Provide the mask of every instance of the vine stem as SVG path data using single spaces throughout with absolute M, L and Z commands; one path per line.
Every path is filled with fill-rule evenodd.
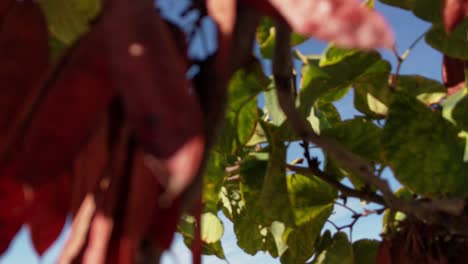
M 421 41 L 428 31 L 427 29 L 426 31 L 421 34 L 412 42 L 404 53 L 400 56 L 395 45 L 392 47 L 392 51 L 394 55 L 397 60 L 397 63 L 394 76 L 393 74 L 390 81 L 390 87 L 393 91 L 394 90 L 396 89 L 398 80 L 398 76 L 400 72 L 402 64 L 406 59 L 417 44 Z

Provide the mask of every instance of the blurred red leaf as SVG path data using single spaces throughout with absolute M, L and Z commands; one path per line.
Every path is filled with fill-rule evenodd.
M 257 0 L 253 1 L 243 1 L 253 3 L 251 5 L 276 18 L 277 14 L 271 10 L 270 5 L 277 11 L 292 28 L 294 31 L 307 36 L 312 36 L 325 41 L 330 41 L 339 46 L 354 48 L 370 49 L 382 47 L 391 48 L 394 43 L 393 33 L 384 18 L 378 13 L 363 5 L 359 1 L 353 0 L 267 0 Z
M 443 11 L 443 20 L 445 31 L 450 34 L 455 28 L 464 18 L 468 17 L 468 0 L 444 0 Z
M 106 29 L 108 33 L 108 48 L 111 60 L 113 82 L 122 99 L 126 114 L 137 138 L 138 143 L 147 151 L 163 162 L 168 184 L 167 189 L 167 196 L 171 199 L 181 193 L 192 181 L 197 174 L 203 153 L 204 141 L 202 134 L 202 120 L 201 109 L 197 98 L 185 74 L 184 58 L 177 53 L 176 46 L 166 25 L 155 10 L 153 1 L 145 0 L 130 2 L 123 0 L 117 0 L 112 2 L 107 14 Z M 120 32 L 115 34 L 110 32 Z
M 468 68 L 468 62 L 458 59 L 454 58 L 444 55 L 443 59 L 442 72 L 442 76 L 443 82 L 447 90 L 448 95 L 454 94 L 459 90 L 463 88 L 465 80 L 464 71 L 465 67 Z
M 22 2 L 16 1 L 1 1 L 0 8 L 0 17 L 3 18 L 2 12 L 8 10 L 8 15 L 0 21 L 4 23 L 0 26 L 0 139 L 0 149 L 4 147 L 8 129 L 14 121 L 18 113 L 22 109 L 27 97 L 37 86 L 39 80 L 47 69 L 48 65 L 49 57 L 48 34 L 45 20 L 37 3 L 33 1 L 27 0 Z
M 27 207 L 24 190 L 22 186 L 8 177 L 0 177 L 0 254 L 3 254 L 10 244 L 11 241 L 23 224 L 27 216 Z
M 12 158 L 15 168 L 11 170 L 14 177 L 17 177 L 30 184 L 34 185 L 45 182 L 58 176 L 62 171 L 71 167 L 74 158 L 85 144 L 93 129 L 97 126 L 100 116 L 109 105 L 114 95 L 114 91 L 110 85 L 107 60 L 101 44 L 99 32 L 95 31 L 83 38 L 68 59 L 61 66 L 60 72 L 51 74 L 51 79 L 45 82 L 40 93 L 34 95 L 28 108 L 24 115 L 19 118 L 18 125 L 13 128 L 10 134 L 17 140 L 9 140 L 11 149 L 13 142 L 18 142 Z
M 34 190 L 34 201 L 31 210 L 30 216 L 27 222 L 31 232 L 31 237 L 34 248 L 39 255 L 43 254 L 57 238 L 60 234 L 63 228 L 67 216 L 70 203 L 70 175 L 66 174 L 47 184 L 39 187 Z

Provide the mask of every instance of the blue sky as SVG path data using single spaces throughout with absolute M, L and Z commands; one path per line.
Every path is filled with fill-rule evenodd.
M 32 248 L 27 228 L 22 228 L 5 255 L 0 258 L 0 264 L 34 264 L 38 263 L 45 264 L 53 263 L 65 239 L 68 228 L 65 228 L 57 242 L 43 257 L 39 258 Z M 396 35 L 398 49 L 401 55 L 411 43 L 421 34 L 428 29 L 430 25 L 416 18 L 409 12 L 383 5 L 377 2 L 376 9 L 383 13 L 391 25 Z M 437 80 L 441 80 L 441 55 L 421 41 L 411 53 L 402 66 L 401 73 L 422 75 Z M 225 233 L 222 242 L 229 263 L 255 264 L 260 263 L 279 263 L 279 261 L 272 258 L 265 254 L 260 253 L 254 256 L 250 256 L 237 247 L 232 225 L 226 218 L 222 217 L 225 229 Z M 373 238 L 378 239 L 381 228 L 381 217 L 373 215 L 357 221 L 353 233 L 353 241 L 362 238 Z M 179 264 L 190 263 L 190 253 L 183 244 L 178 235 L 171 251 L 164 256 L 163 264 Z M 352 118 L 356 112 L 353 108 L 353 96 L 351 92 L 337 104 L 338 109 L 344 119 Z M 303 44 L 298 48 L 305 54 L 320 54 L 326 44 L 311 40 Z M 351 213 L 337 206 L 332 217 L 334 222 L 341 224 L 349 222 Z M 382 56 L 394 65 L 396 61 L 392 53 L 388 51 L 383 51 Z M 204 264 L 226 263 L 214 257 L 204 257 Z M 301 156 L 301 152 L 298 148 L 294 148 L 288 153 L 290 159 Z M 349 203 L 358 210 L 361 206 L 358 200 L 353 200 Z M 394 189 L 398 187 L 398 183 L 392 180 L 390 184 Z M 208 43 L 209 49 L 213 49 L 215 45 Z M 385 176 L 391 178 L 390 172 L 386 171 Z

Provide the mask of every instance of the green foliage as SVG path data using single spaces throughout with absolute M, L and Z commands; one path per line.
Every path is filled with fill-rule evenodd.
M 267 17 L 263 17 L 258 27 L 257 32 L 257 40 L 260 46 L 260 51 L 264 59 L 271 59 L 273 54 L 274 47 L 274 43 L 276 38 L 276 31 L 274 25 L 274 21 Z M 307 40 L 307 38 L 298 34 L 293 33 L 291 37 L 291 46 L 299 45 L 300 44 Z
M 461 24 L 457 26 L 453 32 L 449 36 L 445 31 L 442 24 L 434 24 L 432 28 L 429 31 L 426 36 L 426 40 L 429 45 L 447 55 L 456 58 L 467 60 L 468 58 L 468 40 L 467 36 L 468 28 L 468 20 L 465 19 Z
M 71 45 L 82 35 L 88 31 L 90 22 L 99 14 L 101 7 L 101 1 L 85 0 L 72 0 L 68 1 L 54 0 L 40 0 L 39 2 L 47 19 L 49 30 L 52 36 L 61 42 L 66 45 Z
M 332 158 L 323 150 L 324 160 L 315 164 L 329 179 L 325 180 L 309 171 L 295 171 L 293 166 L 288 166 L 288 147 L 290 143 L 303 140 L 295 134 L 279 104 L 272 76 L 264 76 L 259 64 L 254 63 L 234 74 L 229 86 L 229 103 L 224 130 L 208 164 L 204 190 L 205 212 L 217 213 L 220 209 L 233 224 L 238 246 L 247 253 L 253 255 L 263 250 L 283 263 L 374 263 L 379 242 L 375 240 L 350 241 L 345 233 L 322 229 L 332 214 L 335 202 L 344 196 L 331 182 L 348 179 L 352 184 L 349 188 L 367 195 L 381 195 L 378 188 L 363 180 L 360 176 L 344 167 L 341 160 Z M 294 74 L 298 75 L 296 107 L 313 131 L 322 137 L 335 141 L 343 148 L 369 163 L 375 170 L 375 176 L 379 177 L 385 168 L 390 168 L 393 176 L 404 186 L 394 194 L 404 200 L 468 197 L 468 185 L 465 179 L 468 168 L 468 94 L 466 88 L 449 97 L 442 82 L 418 75 L 405 75 L 392 71 L 390 64 L 376 51 L 364 51 L 345 49 L 330 45 L 319 55 L 302 54 L 295 49 L 295 59 L 301 62 Z M 466 21 L 448 37 L 441 26 L 440 0 L 382 0 L 382 2 L 409 10 L 418 17 L 432 23 L 434 27 L 426 34 L 426 41 L 435 48 L 449 56 L 466 59 Z M 264 18 L 259 25 L 257 36 L 262 59 L 271 59 L 276 33 L 272 19 Z M 351 90 L 354 97 L 354 107 L 362 114 L 343 121 L 334 103 L 348 95 Z M 384 233 L 401 231 L 399 224 L 408 217 L 404 213 L 387 209 L 384 214 Z M 211 254 L 222 255 L 216 246 L 218 239 L 217 235 L 210 245 Z M 292 45 L 300 44 L 304 39 L 294 35 L 291 41 Z M 308 166 L 309 160 L 298 164 L 294 166 Z
M 375 261 L 377 250 L 379 245 L 379 241 L 375 240 L 364 239 L 354 242 L 352 246 L 354 254 L 354 263 L 359 264 L 371 264 L 375 263 Z
M 464 142 L 457 137 L 458 132 L 456 128 L 446 120 L 438 113 L 432 111 L 417 100 L 402 96 L 398 96 L 391 106 L 388 119 L 382 135 L 382 144 L 386 159 L 394 171 L 397 178 L 410 189 L 415 192 L 427 195 L 439 195 L 450 194 L 463 196 L 468 194 L 468 187 L 465 179 L 467 164 L 463 164 Z

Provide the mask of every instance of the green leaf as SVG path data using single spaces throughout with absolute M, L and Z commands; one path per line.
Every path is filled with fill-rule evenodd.
M 101 1 L 83 0 L 70 0 L 66 1 L 58 0 L 40 0 L 39 2 L 44 12 L 48 25 L 49 30 L 54 37 L 66 45 L 71 45 L 82 35 L 88 31 L 90 23 L 99 13 L 101 9 Z
M 429 45 L 447 55 L 451 57 L 466 60 L 468 59 L 468 40 L 467 36 L 468 28 L 468 20 L 466 19 L 460 23 L 450 35 L 447 35 L 444 29 L 442 24 L 434 24 L 433 26 L 426 35 L 426 41 Z
M 194 217 L 189 215 L 184 215 L 181 220 L 178 226 L 178 232 L 182 234 L 184 238 L 184 244 L 189 248 L 190 248 L 194 238 L 194 229 L 196 221 Z M 203 218 L 202 220 L 202 229 L 201 233 L 202 237 L 202 254 L 207 255 L 215 255 L 221 259 L 225 259 L 224 251 L 222 247 L 219 239 L 209 244 L 206 239 L 207 233 L 214 233 L 211 231 L 203 231 Z M 215 224 L 215 228 L 220 228 L 212 220 L 208 220 L 209 224 Z M 220 224 L 220 220 L 217 217 L 213 215 L 214 219 L 215 217 Z
M 283 236 L 286 230 L 286 226 L 282 223 L 277 221 L 274 221 L 271 225 L 269 230 L 271 233 L 274 239 L 277 250 L 278 256 L 282 256 L 287 249 L 288 247 L 284 240 L 283 241 Z
M 337 198 L 337 190 L 317 177 L 311 177 L 311 178 L 298 174 L 287 175 L 287 186 L 290 200 L 295 218 L 295 224 L 300 225 L 314 218 L 324 210 L 328 210 L 328 206 Z
M 355 92 L 354 103 L 356 108 L 361 112 L 373 118 L 382 118 L 386 116 L 388 112 L 388 108 L 394 98 L 394 93 L 390 88 L 388 84 L 389 73 L 378 73 L 361 76 L 354 84 Z M 446 92 L 445 88 L 440 82 L 418 75 L 399 75 L 398 77 L 397 86 L 395 90 L 415 98 L 428 105 L 438 102 L 445 96 Z
M 413 6 L 413 5 L 416 0 L 380 0 L 380 2 L 393 6 L 402 8 L 407 10 L 411 10 Z
M 319 62 L 319 66 L 322 67 L 335 64 L 340 62 L 344 60 L 344 59 L 357 53 L 359 51 L 355 49 L 346 49 L 337 47 L 331 44 L 329 45 L 328 45 L 321 58 Z
M 300 108 L 301 112 L 308 116 L 312 105 L 318 100 L 322 102 L 332 102 L 340 99 L 347 93 L 349 88 L 356 79 L 362 75 L 377 72 L 389 72 L 390 66 L 388 62 L 381 60 L 380 55 L 376 52 L 357 52 L 356 54 L 346 57 L 338 63 L 322 67 L 319 66 L 319 60 L 309 60 L 307 64 L 302 68 L 302 77 L 300 95 Z
M 429 22 L 440 22 L 441 20 L 442 0 L 379 0 L 383 3 L 404 9 L 408 10 L 412 10 L 415 15 L 420 18 Z
M 310 123 L 314 131 L 318 134 L 320 134 L 322 130 L 327 129 L 332 127 L 336 124 L 341 122 L 341 118 L 339 113 L 336 108 L 332 103 L 317 103 L 312 109 L 310 114 L 307 119 Z
M 316 243 L 316 247 L 315 254 L 318 255 L 324 250 L 330 246 L 333 240 L 330 230 L 326 230 L 318 239 Z
M 371 161 L 377 161 L 381 160 L 380 148 L 381 136 L 381 129 L 366 119 L 358 117 L 350 120 L 347 120 L 323 131 L 322 134 L 328 137 L 332 137 L 340 142 L 349 150 Z
M 322 252 L 314 259 L 313 264 L 354 264 L 354 258 L 353 249 L 345 233 L 339 232 L 334 235 L 333 240 L 329 247 Z
M 217 150 L 225 154 L 234 154 L 251 139 L 255 132 L 257 120 L 259 116 L 257 105 L 257 95 L 264 90 L 268 83 L 268 79 L 266 78 L 258 61 L 255 61 L 236 72 L 231 79 L 229 85 L 228 104 L 225 125 L 223 129 Z
M 264 59 L 271 59 L 273 55 L 274 45 L 276 35 L 276 31 L 274 26 L 274 22 L 271 18 L 263 17 L 257 29 L 257 40 L 259 44 L 260 48 L 260 53 Z M 300 35 L 296 33 L 292 33 L 290 42 L 291 46 L 295 46 L 300 44 L 307 40 L 308 38 Z
M 272 124 L 276 126 L 281 126 L 286 119 L 286 117 L 279 104 L 276 91 L 274 85 L 273 80 L 268 88 L 269 90 L 264 93 L 265 97 L 265 108 L 268 114 Z
M 390 108 L 389 116 L 382 135 L 382 144 L 387 162 L 391 165 L 397 179 L 414 192 L 427 195 L 451 193 L 455 195 L 467 195 L 468 183 L 465 179 L 467 164 L 463 164 L 464 141 L 457 137 L 458 132 L 456 128 L 437 113 L 432 111 L 417 100 L 402 96 L 397 96 Z
M 246 213 L 257 223 L 268 224 L 263 213 L 263 207 L 260 201 L 260 197 L 263 184 L 265 177 L 268 164 L 269 155 L 267 153 L 266 157 L 254 157 L 250 156 L 243 160 L 240 165 L 240 176 L 241 178 L 240 189 L 245 206 Z
M 227 163 L 226 156 L 221 154 L 216 151 L 212 151 L 207 164 L 204 174 L 204 180 L 203 201 L 205 206 L 205 210 L 211 212 L 216 213 L 218 210 L 217 206 L 219 201 L 219 196 L 224 180 L 225 174 L 225 170 Z
M 441 21 L 442 13 L 442 0 L 415 0 L 412 7 L 413 13 L 418 17 L 429 22 L 439 22 Z
M 201 215 L 201 237 L 203 242 L 210 244 L 211 243 L 219 242 L 224 233 L 224 228 L 222 223 L 218 217 L 215 214 L 211 213 L 205 213 Z
M 377 252 L 379 245 L 379 241 L 377 240 L 364 239 L 354 242 L 352 246 L 354 254 L 354 263 L 359 264 L 374 264 Z
M 286 147 L 284 141 L 278 136 L 279 129 L 271 125 L 266 124 L 265 128 L 269 129 L 268 138 L 270 150 L 270 156 L 263 185 L 262 184 L 260 199 L 264 209 L 264 215 L 273 221 L 274 220 L 282 222 L 288 225 L 294 222 L 294 218 L 290 207 L 291 207 L 287 193 L 286 174 Z
M 286 232 L 286 238 L 288 249 L 285 253 L 281 258 L 281 263 L 304 263 L 311 258 L 314 253 L 317 242 L 324 224 L 330 215 L 333 209 L 333 205 L 331 204 L 326 206 L 322 206 L 322 209 L 318 211 L 316 215 L 307 222 L 295 228 L 289 228 Z
M 443 109 L 442 111 L 443 117 L 452 123 L 465 130 L 468 131 L 468 126 L 467 122 L 468 116 L 467 112 L 468 110 L 468 87 L 460 90 L 456 93 L 448 97 L 442 104 Z
M 349 150 L 372 162 L 379 162 L 382 160 L 381 153 L 381 136 L 382 130 L 367 119 L 358 117 L 354 119 L 349 120 L 339 123 L 332 127 L 323 131 L 322 135 L 336 139 L 341 143 Z M 339 162 L 328 157 L 326 157 L 326 164 L 325 171 L 331 175 L 334 175 L 337 179 L 341 179 L 343 177 L 348 177 L 356 189 L 362 189 L 367 185 L 362 179 L 351 172 L 346 171 Z

